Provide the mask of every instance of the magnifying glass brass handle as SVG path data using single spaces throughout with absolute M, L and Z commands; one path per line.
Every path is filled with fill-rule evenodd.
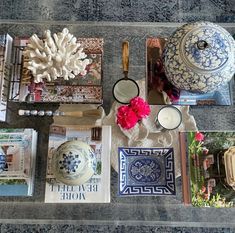
M 122 59 L 123 67 L 123 71 L 126 76 L 127 77 L 129 66 L 129 43 L 128 41 L 124 41 L 122 44 Z

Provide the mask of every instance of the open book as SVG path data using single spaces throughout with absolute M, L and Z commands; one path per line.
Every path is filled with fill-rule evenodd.
M 180 133 L 180 138 L 182 161 L 183 200 L 185 204 L 191 204 L 197 207 L 235 207 L 235 132 L 187 132 L 185 133 Z
M 45 202 L 54 203 L 103 203 L 110 202 L 110 161 L 111 139 L 111 127 L 109 126 L 98 127 L 86 126 L 68 126 L 52 125 L 50 129 L 48 152 L 47 168 L 46 181 L 45 198 Z M 52 167 L 51 163 L 53 154 L 58 147 L 63 143 L 72 140 L 79 140 L 84 142 L 90 145 L 94 152 L 96 157 L 96 170 L 94 175 L 85 183 L 81 185 L 77 186 L 69 186 L 62 183 L 57 182 L 54 175 L 52 171 Z
M 29 196 L 33 195 L 33 190 L 35 167 L 36 156 L 37 140 L 37 132 L 32 129 L 0 129 L 0 151 L 1 161 L 0 184 L 0 196 Z

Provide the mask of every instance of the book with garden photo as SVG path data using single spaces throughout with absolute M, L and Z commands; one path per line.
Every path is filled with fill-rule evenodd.
M 183 200 L 185 204 L 191 204 L 196 207 L 235 207 L 235 132 L 208 132 L 190 132 L 180 133 L 182 168 L 183 196 Z

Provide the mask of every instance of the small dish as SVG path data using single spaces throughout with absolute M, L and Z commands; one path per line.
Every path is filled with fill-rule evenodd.
M 119 148 L 119 195 L 127 196 L 130 195 L 140 196 L 147 195 L 175 195 L 176 192 L 175 187 L 174 160 L 173 148 L 138 148 L 130 147 L 128 148 Z
M 94 153 L 91 147 L 87 144 L 81 141 L 73 140 L 75 141 L 68 141 L 60 145 L 57 149 L 53 155 L 52 160 L 52 167 L 53 173 L 58 181 L 71 186 L 76 185 L 80 185 L 88 181 L 92 177 L 95 172 L 96 166 L 96 158 Z

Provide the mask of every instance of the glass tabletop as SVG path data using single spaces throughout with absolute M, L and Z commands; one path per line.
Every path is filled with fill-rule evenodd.
M 195 226 L 199 222 L 206 226 L 235 226 L 235 209 L 196 208 L 189 206 L 185 206 L 182 202 L 182 184 L 181 177 L 176 178 L 176 196 L 164 197 L 122 197 L 118 196 L 118 173 L 112 169 L 111 174 L 111 202 L 106 204 L 62 204 L 58 203 L 52 204 L 44 203 L 45 183 L 48 143 L 49 127 L 52 122 L 52 118 L 46 118 L 42 121 L 37 118 L 18 117 L 17 112 L 19 108 L 26 105 L 13 102 L 10 102 L 8 112 L 9 125 L 6 123 L 0 123 L 0 127 L 32 127 L 39 131 L 36 166 L 34 194 L 32 197 L 0 197 L 1 219 L 6 221 L 10 219 L 21 220 L 31 222 L 35 220 L 60 221 L 65 220 L 69 222 L 83 223 L 87 224 L 116 223 L 124 222 L 131 225 L 140 224 L 142 223 L 152 225 L 156 224 L 184 226 Z M 30 36 L 35 33 L 42 35 L 44 30 L 49 29 L 53 32 L 59 31 L 66 27 L 76 36 L 81 37 L 100 37 L 104 38 L 104 57 L 103 72 L 104 108 L 107 115 L 114 99 L 112 97 L 112 87 L 115 82 L 123 76 L 121 62 L 121 44 L 124 39 L 130 41 L 130 58 L 129 77 L 136 80 L 145 78 L 146 67 L 145 63 L 146 51 L 146 38 L 151 36 L 168 37 L 180 24 L 172 23 L 95 23 L 73 22 L 75 23 L 23 21 L 21 22 L 10 21 L 1 21 L 0 34 L 8 33 L 12 36 Z M 195 118 L 199 130 L 235 130 L 235 110 L 234 106 L 192 106 L 189 111 Z M 235 26 L 227 23 L 224 27 L 231 33 L 235 34 Z M 50 110 L 51 106 L 48 104 L 43 107 Z M 41 105 L 32 104 L 30 108 Z M 54 110 L 58 108 L 58 105 L 53 105 Z

